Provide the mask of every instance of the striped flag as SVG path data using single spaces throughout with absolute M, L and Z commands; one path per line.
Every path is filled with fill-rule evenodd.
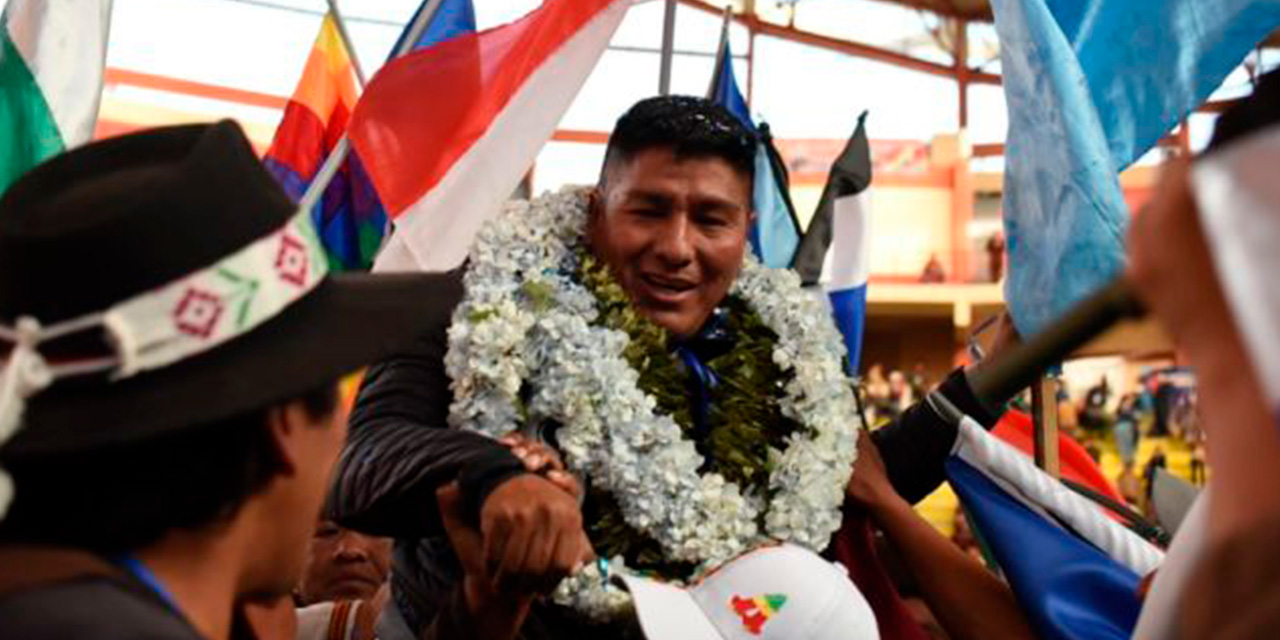
M 1139 592 L 1140 580 L 1159 567 L 1165 556 L 1159 549 L 1106 516 L 1096 505 L 1068 489 L 1039 469 L 1023 454 L 986 431 L 967 416 L 960 421 L 956 452 L 945 462 L 947 478 L 1002 571 L 1038 637 L 1053 640 L 1126 640 L 1132 636 L 1142 605 Z
M 1000 41 L 1005 94 L 1009 109 L 1004 211 L 1010 265 L 1005 294 L 1021 334 L 1031 335 L 1117 274 L 1124 264 L 1124 236 L 1128 215 L 1117 173 L 1138 159 L 1214 90 L 1260 40 L 1280 25 L 1280 2 L 1273 0 L 1149 0 L 992 0 Z
M 347 50 L 334 16 L 328 13 L 324 19 L 301 78 L 264 160 L 265 164 L 293 199 L 299 200 L 347 130 L 358 95 L 351 52 Z M 388 224 L 385 211 L 358 153 L 352 151 L 313 209 L 313 219 L 332 268 L 339 270 L 370 270 L 381 247 Z M 413 51 L 461 34 L 475 32 L 475 18 L 470 0 L 445 0 L 415 42 Z M 428 3 L 424 2 L 407 24 L 392 52 L 393 57 L 408 37 Z
M 351 57 L 340 35 L 334 16 L 330 14 L 323 19 L 320 30 L 301 77 L 264 159 L 264 164 L 294 200 L 300 199 L 321 166 L 345 133 L 358 95 Z M 313 209 L 312 216 L 332 268 L 336 270 L 368 269 L 382 241 L 387 219 L 357 157 L 353 154 L 343 165 Z
M 0 20 L 0 132 L 0 193 L 28 169 L 51 156 L 89 141 L 93 134 L 100 101 L 112 2 L 108 0 L 10 0 Z
M 764 265 L 773 268 L 786 268 L 790 266 L 800 241 L 800 226 L 790 199 L 786 169 L 773 144 L 765 123 L 759 129 L 753 124 L 746 102 L 737 85 L 732 66 L 732 56 L 727 36 L 728 23 L 726 21 L 708 98 L 723 106 L 749 129 L 758 133 L 759 139 L 754 169 L 753 202 L 755 220 L 749 232 L 749 241 L 754 253 Z
M 1124 504 L 1124 498 L 1081 444 L 1062 430 L 1058 432 L 1058 443 L 1060 475 L 1064 481 L 1071 481 L 1117 503 Z M 1034 457 L 1035 445 L 1034 424 L 1030 415 L 1011 408 L 1003 414 L 992 432 L 995 436 L 1022 452 L 1030 458 Z
M 541 7 L 516 22 L 475 34 L 464 35 L 392 61 L 371 82 L 353 116 L 349 135 L 397 229 L 378 259 L 374 270 L 447 270 L 461 264 L 480 225 L 497 213 L 516 187 L 597 62 L 630 4 L 629 0 L 547 0 Z
M 476 22 L 474 8 L 471 0 L 442 0 L 430 22 L 417 38 L 413 46 L 405 51 L 415 51 L 458 36 L 476 32 Z M 388 61 L 392 59 L 403 49 L 405 40 L 410 37 L 413 25 L 417 23 L 422 13 L 430 5 L 430 0 L 424 0 L 408 22 L 391 51 Z
M 857 374 L 865 324 L 867 283 L 869 274 L 871 194 L 869 188 L 872 178 L 872 167 L 869 144 L 865 135 L 865 111 L 859 118 L 855 131 L 831 169 L 817 209 L 798 251 L 794 265 L 803 283 L 824 296 L 830 307 L 837 326 L 844 338 L 848 352 L 847 373 L 852 376 Z

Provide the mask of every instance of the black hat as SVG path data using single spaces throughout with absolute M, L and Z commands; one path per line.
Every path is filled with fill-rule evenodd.
M 306 219 L 262 166 L 238 125 L 228 122 L 163 128 L 94 143 L 55 157 L 22 177 L 0 198 L 0 330 L 0 353 L 11 347 L 18 325 L 50 327 L 85 317 L 91 321 L 66 336 L 43 341 L 36 347 L 42 363 L 118 362 L 124 337 L 98 315 L 123 303 L 169 289 L 192 274 L 211 273 L 214 267 Z M 197 426 L 288 399 L 378 359 L 424 331 L 425 311 L 451 293 L 445 277 L 421 274 L 324 276 L 320 262 L 305 290 L 254 325 L 202 350 L 122 374 L 119 365 L 98 373 L 61 377 L 26 401 L 17 434 L 3 446 L 4 457 L 92 448 Z M 154 316 L 170 322 L 188 311 L 169 306 Z M 306 269 L 307 253 L 284 267 Z

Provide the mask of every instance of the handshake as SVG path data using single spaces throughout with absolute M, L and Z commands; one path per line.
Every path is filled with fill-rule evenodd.
M 510 434 L 499 440 L 522 461 L 528 473 L 509 479 L 494 489 L 483 503 L 477 527 L 464 518 L 460 493 L 456 481 L 436 491 L 443 524 L 464 572 L 464 593 L 469 611 L 479 625 L 490 628 L 487 637 L 506 637 L 517 631 L 533 599 L 550 592 L 564 579 L 595 558 L 583 526 L 580 504 L 583 497 L 583 486 L 567 469 L 558 454 L 548 446 L 517 434 Z

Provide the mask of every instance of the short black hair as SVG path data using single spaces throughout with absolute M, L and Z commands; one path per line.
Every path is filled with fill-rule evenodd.
M 15 457 L 0 462 L 16 483 L 15 496 L 6 517 L 0 523 L 0 541 L 79 548 L 106 555 L 131 552 L 154 543 L 170 531 L 200 529 L 231 518 L 248 499 L 265 488 L 282 467 L 268 423 L 268 413 L 288 400 L 214 422 L 174 431 L 140 441 L 76 451 Z M 295 397 L 312 419 L 321 419 L 336 410 L 339 401 L 336 380 Z M 85 428 L 103 428 L 88 423 Z
M 617 122 L 608 142 L 600 182 L 604 184 L 609 167 L 620 161 L 627 161 L 641 151 L 658 147 L 671 149 L 677 158 L 712 157 L 723 159 L 749 180 L 753 177 L 757 135 L 722 106 L 704 98 L 688 96 L 660 96 L 642 100 L 631 107 Z

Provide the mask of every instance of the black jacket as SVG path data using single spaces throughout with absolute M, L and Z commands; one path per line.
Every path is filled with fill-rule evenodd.
M 337 478 L 329 503 L 330 516 L 348 527 L 396 539 L 392 575 L 393 597 L 411 628 L 422 630 L 433 623 L 466 627 L 453 618 L 461 614 L 451 593 L 462 575 L 439 522 L 434 495 L 436 488 L 458 477 L 473 516 L 491 489 L 523 470 L 518 460 L 500 445 L 481 435 L 449 429 L 446 422 L 451 395 L 443 363 L 451 314 L 462 295 L 461 271 L 440 275 L 441 299 L 449 302 L 433 308 L 422 338 L 410 349 L 369 369 L 351 418 L 349 442 L 338 467 Z M 895 423 L 873 433 L 894 487 L 909 501 L 919 501 L 943 482 L 943 464 L 954 442 L 957 431 L 921 402 L 906 410 Z M 592 629 L 571 630 L 575 625 L 553 608 L 536 609 L 523 635 L 529 638 L 590 636 Z M 956 371 L 942 385 L 941 390 L 956 407 L 989 427 L 995 419 L 972 394 L 962 372 Z M 539 632 L 541 626 L 553 635 Z
M 85 551 L 50 547 L 34 547 L 0 544 L 0 640 L 201 640 L 202 636 L 178 613 L 149 588 L 126 572 Z M 241 622 L 233 631 L 233 638 L 252 638 Z

